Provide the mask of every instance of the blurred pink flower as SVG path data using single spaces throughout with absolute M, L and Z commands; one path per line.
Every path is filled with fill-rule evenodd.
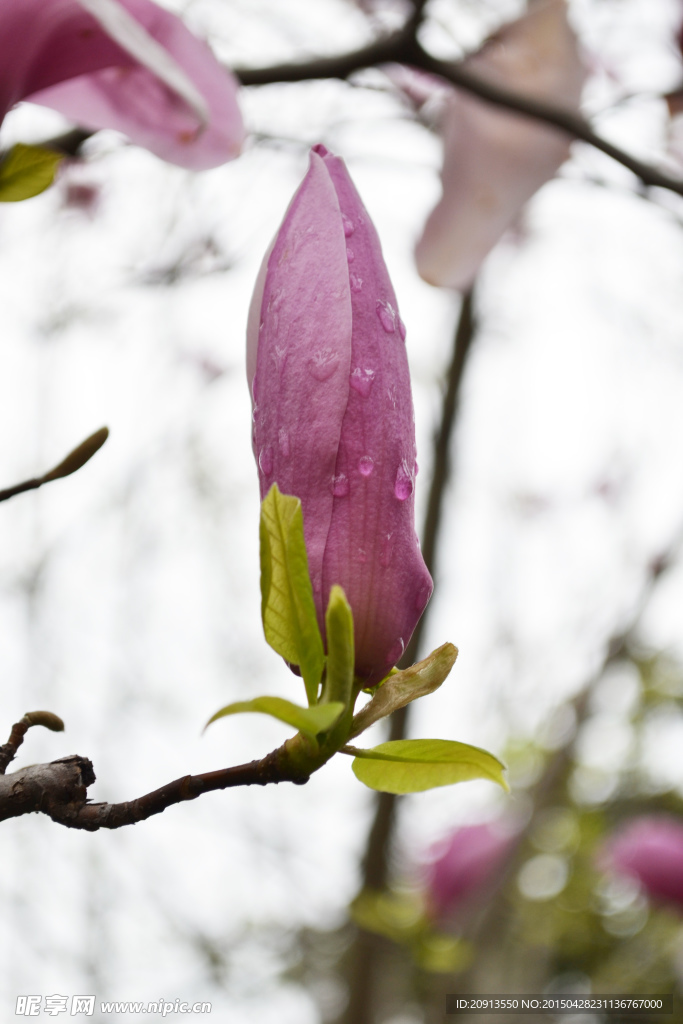
M 499 823 L 487 823 L 458 828 L 433 848 L 426 870 L 428 913 L 438 921 L 449 917 L 468 903 L 485 889 L 504 862 L 515 840 L 514 834 Z
M 601 867 L 636 878 L 651 897 L 662 902 L 674 904 L 683 909 L 683 821 L 663 815 L 633 818 L 607 842 L 599 858 Z
M 379 681 L 398 661 L 431 594 L 432 582 L 423 560 L 414 528 L 415 433 L 404 327 L 382 254 L 380 241 L 342 160 L 317 145 L 311 153 L 309 169 L 262 264 L 249 314 L 247 364 L 254 405 L 253 439 L 263 498 L 275 481 L 282 492 L 301 498 L 309 566 L 320 627 L 324 631 L 324 613 L 332 584 L 342 585 L 354 613 L 357 675 L 371 683 Z
M 522 207 L 543 184 L 552 177 L 569 155 L 569 137 L 561 131 L 489 104 L 463 91 L 451 92 L 443 118 L 444 160 L 442 175 L 442 197 L 428 219 L 415 251 L 418 271 L 429 284 L 465 289 L 470 286 L 484 258 L 515 220 Z M 481 78 L 534 98 L 540 98 L 574 110 L 578 109 L 585 73 L 578 51 L 576 39 L 568 23 L 565 0 L 546 0 L 515 21 L 502 27 L 478 52 L 466 60 L 465 66 Z
M 52 107 L 86 129 L 114 128 L 167 161 L 197 170 L 216 166 L 238 155 L 243 138 L 243 127 L 236 99 L 237 83 L 233 76 L 219 65 L 206 44 L 190 33 L 179 18 L 148 0 L 4 0 L 0 6 L 0 122 L 10 108 L 22 99 Z

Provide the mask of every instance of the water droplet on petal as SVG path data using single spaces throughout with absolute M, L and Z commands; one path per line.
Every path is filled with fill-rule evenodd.
M 393 536 L 390 532 L 382 540 L 380 544 L 380 564 L 383 568 L 387 568 L 391 563 L 393 555 Z
M 284 458 L 288 458 L 290 454 L 290 442 L 288 432 L 283 428 L 279 429 L 278 441 L 279 449 Z
M 261 471 L 266 477 L 270 476 L 273 470 L 274 461 L 272 448 L 269 446 L 264 446 L 259 453 L 259 466 Z
M 349 483 L 345 474 L 341 474 L 332 477 L 331 486 L 331 490 L 334 497 L 343 497 L 349 494 Z
M 342 223 L 345 236 L 349 237 L 353 234 L 354 230 L 354 226 L 351 220 L 347 215 L 342 213 Z
M 275 345 L 271 353 L 272 357 L 279 374 L 283 372 L 282 371 L 286 362 L 288 354 L 288 350 L 287 346 L 281 346 Z
M 348 263 L 352 263 L 355 259 L 355 253 L 353 249 L 347 246 L 346 253 Z
M 313 377 L 319 382 L 323 382 L 329 379 L 336 370 L 339 363 L 339 355 L 331 349 L 326 349 L 319 350 L 313 354 L 308 363 L 309 370 Z
M 402 460 L 397 471 L 394 487 L 394 492 L 397 499 L 403 501 L 412 496 L 414 485 L 412 476 L 405 460 Z
M 398 394 L 397 387 L 394 383 L 387 390 L 387 394 L 390 402 L 393 408 L 396 409 L 398 400 Z
M 279 288 L 274 291 L 269 300 L 268 306 L 274 310 L 277 310 L 280 306 L 285 296 L 285 288 Z
M 374 467 L 374 462 L 372 458 L 366 455 L 359 458 L 358 468 L 362 476 L 368 477 L 372 474 Z
M 430 596 L 431 596 L 432 587 L 427 583 L 422 584 L 417 593 L 415 600 L 415 608 L 421 614 L 426 606 Z
M 405 649 L 405 644 L 402 637 L 399 637 L 396 643 L 391 649 L 389 653 L 388 658 L 391 664 L 394 665 L 399 661 L 403 654 Z
M 367 561 L 367 555 L 365 550 L 359 547 L 358 552 L 358 559 L 361 564 L 365 564 Z
M 378 301 L 376 305 L 376 311 L 383 328 L 386 333 L 394 333 L 396 328 L 396 313 L 389 302 Z
M 363 397 L 368 397 L 375 378 L 375 371 L 368 368 L 355 367 L 352 371 L 349 378 L 350 386 Z
M 363 282 L 362 278 L 356 274 L 350 273 L 349 277 L 351 290 L 356 293 L 360 292 L 362 288 Z
M 397 321 L 398 331 L 400 336 L 403 341 L 405 341 L 407 333 L 405 325 L 400 317 L 397 314 Z

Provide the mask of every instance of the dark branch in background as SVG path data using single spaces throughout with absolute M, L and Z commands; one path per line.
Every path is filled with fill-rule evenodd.
M 91 435 L 73 450 L 54 468 L 39 478 L 32 478 L 21 483 L 0 491 L 0 502 L 5 501 L 21 493 L 38 488 L 49 482 L 66 477 L 77 471 L 90 460 L 106 441 L 109 435 L 108 427 L 102 427 Z
M 463 296 L 443 398 L 440 422 L 434 438 L 434 461 L 422 539 L 422 553 L 430 573 L 434 572 L 445 493 L 451 467 L 450 450 L 464 374 L 476 329 L 473 308 L 473 294 L 471 290 Z M 375 980 L 380 972 L 382 953 L 382 940 L 375 935 L 359 930 L 352 953 L 349 1001 L 344 1018 L 349 1024 L 371 1024 L 373 1017 L 373 996 Z M 395 824 L 397 796 L 380 792 L 376 798 L 375 811 L 363 864 L 363 888 L 377 890 L 387 888 L 389 855 Z M 400 665 L 404 668 L 416 661 L 428 612 L 429 604 L 414 632 Z M 390 740 L 401 739 L 406 735 L 408 721 L 408 705 L 390 716 Z
M 662 187 L 683 196 L 683 182 L 632 156 L 595 133 L 589 124 L 581 115 L 483 79 L 470 71 L 463 63 L 441 61 L 431 56 L 417 41 L 416 29 L 420 17 L 416 15 L 404 29 L 394 35 L 351 53 L 300 63 L 285 64 L 261 69 L 238 69 L 237 73 L 243 85 L 260 85 L 328 78 L 346 78 L 356 71 L 383 63 L 398 63 L 410 65 L 443 78 L 455 86 L 475 95 L 487 102 L 553 126 L 601 151 L 630 170 L 648 187 Z
M 458 88 L 475 95 L 485 101 L 557 128 L 601 151 L 631 171 L 646 187 L 659 187 L 683 196 L 683 180 L 669 175 L 655 167 L 634 157 L 594 132 L 590 125 L 580 114 L 512 90 L 474 75 L 462 62 L 446 62 L 434 58 L 418 42 L 417 33 L 426 5 L 424 0 L 417 0 L 412 16 L 400 31 L 352 52 L 303 62 L 286 63 L 262 68 L 242 68 L 232 69 L 244 87 L 325 79 L 345 79 L 360 70 L 388 63 L 398 63 L 415 67 L 443 78 Z M 79 157 L 82 144 L 94 133 L 81 129 L 74 130 L 46 141 L 41 144 L 70 157 Z

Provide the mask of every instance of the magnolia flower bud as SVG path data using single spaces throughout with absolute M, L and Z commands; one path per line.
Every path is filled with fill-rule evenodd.
M 236 100 L 237 82 L 216 60 L 207 46 L 188 31 L 178 17 L 149 0 L 2 0 L 0 7 L 0 121 L 14 104 L 24 99 L 53 108 L 87 129 L 114 128 L 169 162 L 196 170 L 217 166 L 238 155 L 243 139 L 242 121 Z
M 324 636 L 324 613 L 332 585 L 341 584 L 354 613 L 357 675 L 371 683 L 379 681 L 399 659 L 432 592 L 432 582 L 421 555 L 414 527 L 415 436 L 404 327 L 384 261 L 378 236 L 342 161 L 318 145 L 311 152 L 309 169 L 262 264 L 249 315 L 247 364 L 254 406 L 253 444 L 258 464 L 262 498 L 276 481 L 281 491 L 301 498 L 307 551 L 319 625 Z
M 434 847 L 426 870 L 427 884 L 427 905 L 430 915 L 439 921 L 448 918 L 480 894 L 502 865 L 516 839 L 514 833 L 500 824 L 485 823 L 458 828 Z
M 600 857 L 601 865 L 610 870 L 636 878 L 650 896 L 662 902 L 671 903 L 683 909 L 683 822 L 674 818 L 662 815 L 638 817 L 632 820 L 608 841 Z
M 514 222 L 523 206 L 569 156 L 569 137 L 556 129 L 495 106 L 461 91 L 451 91 L 443 116 L 444 152 L 441 199 L 429 217 L 416 248 L 418 273 L 429 283 L 463 289 L 470 286 L 484 258 Z M 575 37 L 567 21 L 565 0 L 546 0 L 515 21 L 502 27 L 478 52 L 466 60 L 465 66 L 480 78 L 529 96 L 553 102 L 571 110 L 577 110 L 585 75 Z

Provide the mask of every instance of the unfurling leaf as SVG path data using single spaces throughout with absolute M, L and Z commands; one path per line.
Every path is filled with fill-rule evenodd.
M 41 478 L 41 483 L 48 482 L 68 476 L 80 469 L 102 447 L 109 435 L 109 431 L 106 426 L 97 430 L 74 449 L 54 468 Z
M 504 773 L 506 768 L 495 756 L 480 748 L 454 741 L 435 739 L 410 739 L 385 742 L 371 749 L 348 748 L 348 752 L 356 754 L 352 766 L 355 776 L 368 787 L 379 791 L 401 794 L 418 792 L 437 787 L 477 779 L 488 779 L 508 789 Z
M 334 725 L 344 710 L 344 705 L 338 701 L 304 708 L 283 698 L 264 696 L 247 701 L 237 702 L 228 705 L 217 712 L 207 721 L 207 726 L 220 718 L 235 714 L 253 712 L 266 714 L 294 727 L 298 731 L 310 736 L 326 731 Z
M 24 200 L 35 196 L 46 190 L 53 182 L 63 155 L 43 147 L 16 143 L 0 163 L 0 202 L 12 202 Z
M 375 690 L 373 698 L 354 716 L 349 739 L 357 736 L 377 721 L 418 698 L 433 692 L 441 685 L 451 671 L 458 654 L 458 649 L 450 643 L 446 643 L 434 651 L 425 659 L 408 668 L 393 673 Z
M 274 483 L 261 505 L 260 534 L 262 615 L 265 637 L 270 646 L 287 661 L 300 667 L 309 703 L 315 705 L 324 662 L 323 646 L 317 621 L 304 538 L 303 519 L 300 499 L 282 494 Z
M 346 707 L 350 702 L 353 684 L 355 659 L 353 614 L 342 588 L 335 584 L 331 589 L 326 615 L 327 658 L 326 667 L 326 677 L 323 695 L 324 702 L 339 701 Z

